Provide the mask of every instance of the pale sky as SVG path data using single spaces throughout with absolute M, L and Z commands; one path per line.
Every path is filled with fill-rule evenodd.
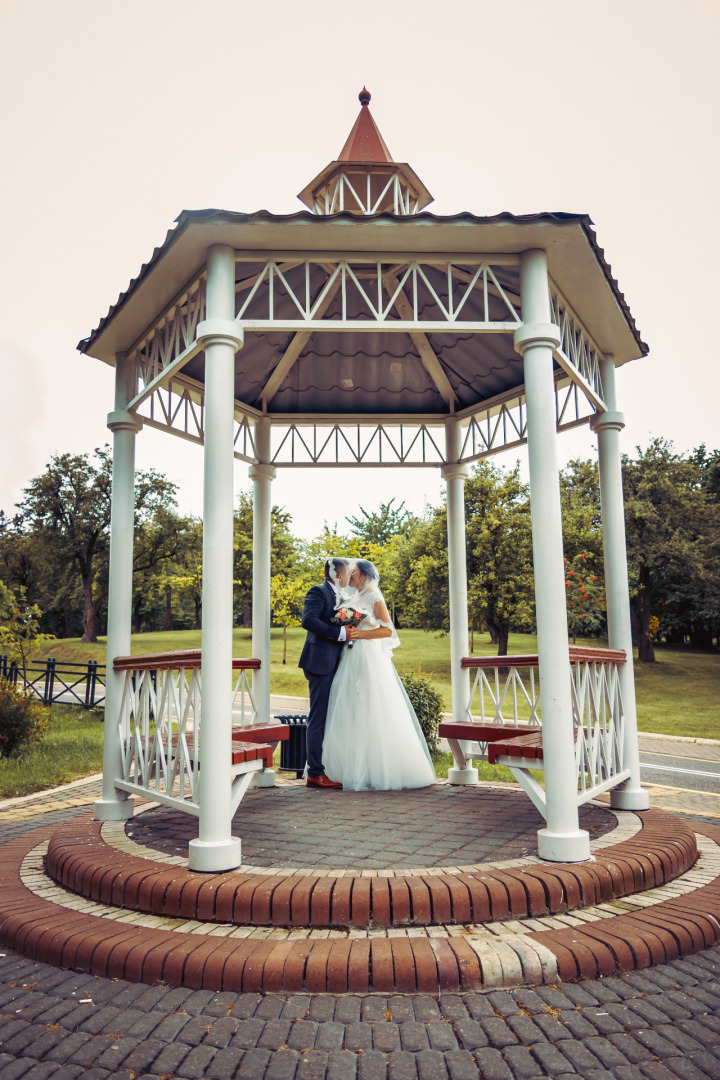
M 673 440 L 678 450 L 720 446 L 718 348 L 714 327 L 720 284 L 720 152 L 718 148 L 720 5 L 714 0 L 603 0 L 516 0 L 511 4 L 462 0 L 315 6 L 280 0 L 269 5 L 225 0 L 123 0 L 5 0 L 3 5 L 2 122 L 2 254 L 0 260 L 0 508 L 8 512 L 54 453 L 87 451 L 110 440 L 105 417 L 113 406 L 113 371 L 75 351 L 165 236 L 182 208 L 290 213 L 302 208 L 294 195 L 339 153 L 359 110 L 358 93 L 364 83 L 372 93 L 371 111 L 395 159 L 409 162 L 436 198 L 430 209 L 438 214 L 557 211 L 591 214 L 602 246 L 651 354 L 618 372 L 619 405 L 627 417 L 622 446 L 629 452 L 655 434 Z M 440 498 L 441 482 L 436 470 L 328 470 L 328 523 L 395 497 L 416 512 Z M 199 514 L 202 502 L 202 450 L 149 428 L 138 437 L 138 466 L 158 468 L 178 484 L 180 510 Z M 314 535 L 322 523 L 307 499 L 308 472 L 280 469 L 272 500 L 290 510 L 300 535 Z M 561 458 L 592 455 L 596 440 L 586 428 L 560 437 Z M 246 466 L 236 463 L 236 490 L 249 489 Z M 524 451 L 494 459 L 510 466 Z

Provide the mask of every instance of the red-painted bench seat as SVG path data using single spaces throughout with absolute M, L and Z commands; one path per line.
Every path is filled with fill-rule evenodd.
M 543 756 L 542 732 L 534 732 L 510 739 L 494 741 L 488 748 L 488 762 L 495 764 L 498 758 L 507 756 L 541 763 Z
M 485 742 L 494 742 L 501 739 L 508 739 L 541 732 L 541 726 L 496 724 L 483 724 L 467 721 L 456 722 L 452 721 L 442 721 L 439 726 L 438 733 L 441 738 Z
M 290 730 L 288 725 L 280 723 L 260 723 L 251 725 L 236 727 L 232 730 L 232 739 L 248 742 L 275 743 L 285 741 L 289 738 Z

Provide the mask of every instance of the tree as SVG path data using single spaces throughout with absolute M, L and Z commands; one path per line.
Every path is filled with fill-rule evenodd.
M 75 567 L 82 583 L 83 599 L 83 642 L 96 642 L 98 610 L 107 595 L 107 560 L 109 545 L 111 462 L 109 447 L 95 450 L 95 463 L 86 454 L 78 455 L 63 454 L 52 457 L 45 473 L 31 481 L 19 506 L 24 527 L 35 531 L 66 565 Z M 153 469 L 136 473 L 135 488 L 135 526 L 158 513 L 161 508 L 174 505 L 176 486 Z
M 468 569 L 468 597 L 473 617 L 485 623 L 493 641 L 498 643 L 498 656 L 506 656 L 510 629 L 530 629 L 534 622 L 534 586 L 529 494 L 527 486 L 520 481 L 518 465 L 509 474 L 481 460 L 475 467 L 465 486 Z
M 242 493 L 239 497 L 237 508 L 234 515 L 234 603 L 236 621 L 249 628 L 252 618 L 253 515 L 253 499 L 251 493 Z M 297 545 L 290 531 L 291 515 L 274 505 L 271 512 L 271 575 L 288 574 L 296 560 Z
M 634 461 L 625 457 L 623 470 L 626 527 L 631 595 L 631 613 L 640 662 L 654 662 L 655 656 L 650 626 L 652 615 L 658 617 L 662 634 L 683 626 L 701 642 L 720 628 L 720 505 L 704 485 L 703 466 L 691 458 L 684 458 L 673 451 L 672 444 L 655 438 L 644 452 L 637 448 L 638 456 Z
M 581 554 L 593 558 L 596 567 L 602 568 L 603 562 L 602 522 L 598 466 L 595 461 L 577 459 L 569 462 L 560 474 L 560 489 L 564 555 L 571 562 Z M 602 570 L 598 570 L 599 576 L 603 576 Z
M 195 576 L 202 558 L 202 527 L 200 522 L 191 517 L 182 517 L 166 507 L 160 507 L 152 518 L 141 522 L 136 532 L 134 547 L 133 606 L 133 620 L 135 632 L 140 632 L 143 618 L 149 618 L 153 627 L 162 609 L 162 630 L 175 629 L 175 594 L 188 594 L 188 584 Z M 194 609 L 193 625 L 200 627 L 199 597 Z
M 41 612 L 38 606 L 27 602 L 25 589 L 21 587 L 19 597 L 0 580 L 0 648 L 10 656 L 11 660 L 19 664 L 21 669 L 24 683 L 27 679 L 27 664 L 36 645 L 45 641 L 53 640 L 53 636 L 40 632 L 40 622 Z
M 506 655 L 510 628 L 531 628 L 534 615 L 530 513 L 527 487 L 520 482 L 518 467 L 508 474 L 484 462 L 479 462 L 465 486 L 466 529 L 469 611 L 475 625 L 485 624 L 498 648 L 498 655 Z M 446 507 L 442 506 L 431 511 L 426 518 L 413 524 L 406 538 L 399 544 L 394 559 L 394 577 L 397 582 L 398 604 L 406 621 L 426 629 L 449 629 L 449 615 Z
M 283 629 L 283 650 L 282 663 L 286 665 L 287 635 L 287 628 L 300 626 L 304 598 L 310 586 L 310 582 L 302 577 L 290 576 L 283 574 L 276 574 L 271 579 L 271 606 L 273 618 Z
M 358 538 L 366 544 L 372 544 L 376 546 L 383 546 L 394 537 L 400 535 L 406 535 L 411 526 L 414 519 L 410 512 L 404 509 L 404 501 L 397 507 L 392 507 L 395 500 L 393 497 L 388 503 L 381 503 L 378 512 L 368 513 L 363 507 L 359 507 L 361 516 L 345 518 L 352 529 L 351 536 Z M 364 555 L 358 557 L 370 557 Z
M 577 636 L 597 636 L 603 626 L 605 619 L 605 596 L 604 589 L 600 576 L 594 572 L 592 555 L 579 554 L 571 561 L 564 558 L 568 629 L 575 645 Z

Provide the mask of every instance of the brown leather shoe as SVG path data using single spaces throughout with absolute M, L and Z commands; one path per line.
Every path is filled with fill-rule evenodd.
M 324 774 L 314 777 L 307 777 L 306 786 L 327 789 L 342 789 L 342 783 L 333 781 Z

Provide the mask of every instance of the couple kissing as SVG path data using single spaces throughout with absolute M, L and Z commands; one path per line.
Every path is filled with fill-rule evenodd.
M 311 588 L 305 598 L 301 625 L 307 632 L 299 663 L 309 684 L 310 709 L 307 728 L 307 786 L 319 789 L 374 790 L 396 790 L 429 786 L 435 779 L 433 764 L 419 723 L 392 661 L 392 652 L 400 643 L 379 586 L 379 574 L 372 561 L 330 557 L 324 563 L 324 582 Z

